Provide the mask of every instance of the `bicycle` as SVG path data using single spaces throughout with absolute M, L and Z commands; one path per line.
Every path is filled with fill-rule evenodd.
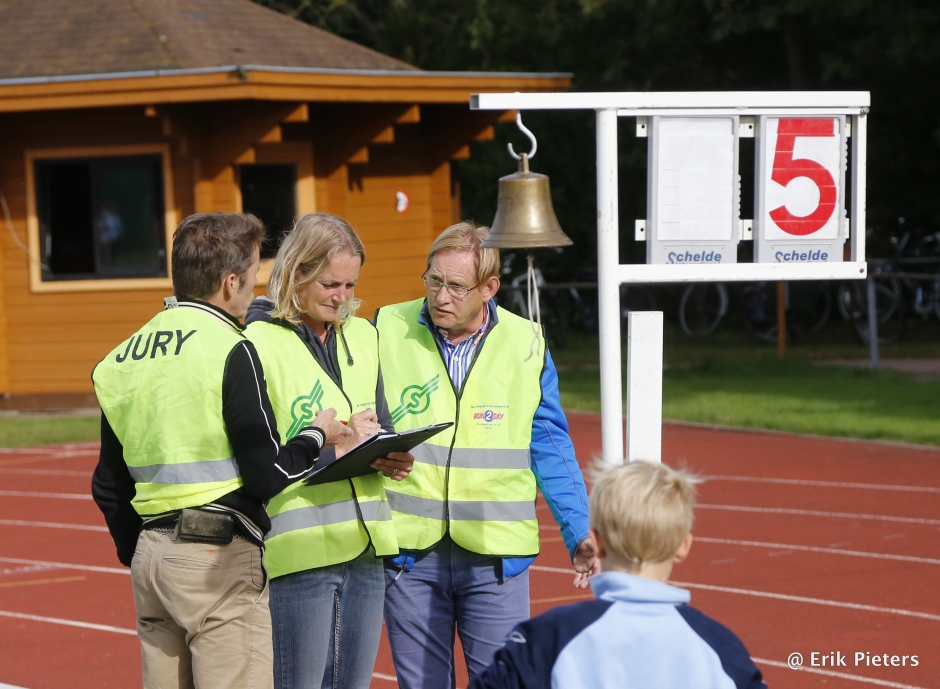
M 680 299 L 679 318 L 681 329 L 689 336 L 701 336 L 713 333 L 729 311 L 730 300 L 728 290 L 724 283 L 702 283 L 688 286 Z M 788 335 L 806 335 L 818 332 L 830 318 L 833 300 L 826 282 L 786 282 L 787 296 L 786 314 Z M 775 342 L 777 338 L 777 283 L 761 282 L 743 285 L 737 292 L 742 320 L 747 328 L 761 341 Z
M 542 324 L 547 338 L 554 348 L 565 349 L 568 344 L 568 337 L 575 313 L 583 313 L 585 308 L 579 293 L 574 288 L 562 289 L 545 289 L 546 283 L 540 268 L 534 268 L 536 284 L 539 290 L 539 310 Z M 527 274 L 523 273 L 512 278 L 508 288 L 504 288 L 509 294 L 508 300 L 502 305 L 509 311 L 528 319 L 529 315 L 526 293 Z M 510 253 L 503 258 L 501 270 L 502 275 L 509 275 L 512 271 L 511 265 L 516 254 Z
M 940 264 L 940 232 L 921 237 L 913 248 L 908 248 L 913 235 L 909 229 L 899 238 L 895 235 L 889 239 L 896 256 L 886 259 L 869 259 L 869 275 L 875 282 L 875 304 L 879 344 L 888 344 L 901 338 L 905 330 L 908 313 L 904 292 L 911 294 L 911 312 L 926 321 L 932 316 L 940 318 L 940 266 L 933 275 L 905 272 L 905 265 L 921 265 Z M 860 342 L 867 345 L 869 340 L 867 283 L 854 281 L 840 286 L 838 296 L 839 309 L 843 318 L 851 323 Z M 899 224 L 903 224 L 903 219 L 899 219 Z

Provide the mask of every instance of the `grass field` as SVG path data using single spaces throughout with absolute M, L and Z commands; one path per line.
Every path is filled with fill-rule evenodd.
M 738 363 L 726 362 L 673 367 L 664 372 L 663 393 L 663 418 L 725 425 L 867 439 L 884 439 L 940 446 L 940 382 L 920 382 L 895 372 L 831 367 L 802 361 L 773 361 L 757 363 Z M 570 410 L 599 411 L 599 370 L 562 370 L 560 377 L 563 405 Z
M 786 360 L 779 359 L 774 345 L 761 344 L 739 328 L 720 329 L 712 336 L 697 339 L 684 336 L 677 327 L 667 324 L 665 334 L 664 417 L 669 419 L 834 436 L 893 440 L 940 446 L 940 381 L 924 382 L 893 372 L 823 365 L 830 359 L 865 359 L 869 352 L 855 341 L 846 323 L 830 323 L 822 333 L 789 346 Z M 0 417 L 0 448 L 98 440 L 98 416 L 22 415 Z M 599 411 L 598 343 L 596 335 L 577 334 L 566 349 L 554 349 L 552 353 L 559 370 L 563 406 L 572 410 Z M 904 341 L 881 348 L 882 358 L 940 358 L 940 324 L 913 322 Z
M 869 351 L 854 342 L 848 329 L 833 328 L 811 341 L 790 345 L 786 359 L 780 360 L 774 346 L 761 344 L 742 331 L 719 332 L 709 338 L 693 339 L 666 325 L 663 415 L 668 419 L 835 436 L 902 441 L 940 446 L 940 381 L 924 381 L 889 371 L 824 365 L 832 359 L 865 359 Z M 572 410 L 599 411 L 599 370 L 596 338 L 577 338 L 569 349 L 552 351 L 559 370 L 563 406 Z M 881 348 L 882 358 L 940 358 L 940 326 L 914 324 L 916 337 Z
M 21 447 L 46 444 L 95 441 L 99 440 L 100 424 L 99 416 L 25 415 L 0 417 L 0 447 Z

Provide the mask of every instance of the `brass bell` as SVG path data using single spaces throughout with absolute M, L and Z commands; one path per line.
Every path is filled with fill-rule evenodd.
M 512 248 L 534 248 L 568 246 L 574 242 L 562 231 L 553 209 L 548 176 L 529 171 L 528 154 L 522 154 L 519 172 L 500 178 L 497 211 L 488 236 L 481 246 L 485 248 L 507 249 Z
M 507 249 L 516 248 L 531 249 L 535 248 L 567 246 L 574 243 L 562 230 L 555 215 L 552 203 L 548 176 L 529 171 L 529 159 L 536 154 L 537 143 L 533 134 L 522 124 L 521 115 L 517 113 L 516 122 L 520 129 L 531 140 L 532 148 L 529 153 L 516 154 L 511 144 L 507 144 L 509 153 L 520 161 L 518 172 L 499 179 L 497 211 L 487 239 L 480 245 L 485 248 Z

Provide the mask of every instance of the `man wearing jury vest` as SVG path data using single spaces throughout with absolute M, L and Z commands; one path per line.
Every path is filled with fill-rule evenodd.
M 105 357 L 91 375 L 102 413 L 100 458 L 92 482 L 93 497 L 104 514 L 121 562 L 131 567 L 145 689 L 237 687 L 267 689 L 273 688 L 273 662 L 267 580 L 263 565 L 263 536 L 271 527 L 263 503 L 310 471 L 322 448 L 348 433 L 329 409 L 320 414 L 311 425 L 282 446 L 256 351 L 242 335 L 240 322 L 252 301 L 264 228 L 252 215 L 215 213 L 190 216 L 175 230 L 172 253 L 172 277 L 175 297 L 166 300 L 167 308 Z
M 387 482 L 386 489 L 401 553 L 386 564 L 386 625 L 399 685 L 404 689 L 436 689 L 454 686 L 454 634 L 458 631 L 471 677 L 485 668 L 514 625 L 529 618 L 528 568 L 539 551 L 539 525 L 536 515 L 536 492 L 540 489 L 558 525 L 575 567 L 575 585 L 582 588 L 599 568 L 588 533 L 587 495 L 559 399 L 556 370 L 540 336 L 534 344 L 532 323 L 495 306 L 500 264 L 498 250 L 480 248 L 489 230 L 464 221 L 445 230 L 430 247 L 425 275 L 427 298 L 382 308 L 375 314 L 386 393 L 396 431 L 450 421 L 456 425 L 414 449 L 413 471 L 403 482 Z

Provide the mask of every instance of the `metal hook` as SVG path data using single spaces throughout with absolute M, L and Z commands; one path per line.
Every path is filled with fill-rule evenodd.
M 516 119 L 516 123 L 518 127 L 529 139 L 532 145 L 531 151 L 527 154 L 528 160 L 535 156 L 537 149 L 537 142 L 535 137 L 531 131 L 523 125 L 521 118 L 521 113 L 517 111 Z M 510 154 L 510 155 L 517 160 L 521 160 L 523 156 L 516 154 L 511 143 L 506 144 Z

